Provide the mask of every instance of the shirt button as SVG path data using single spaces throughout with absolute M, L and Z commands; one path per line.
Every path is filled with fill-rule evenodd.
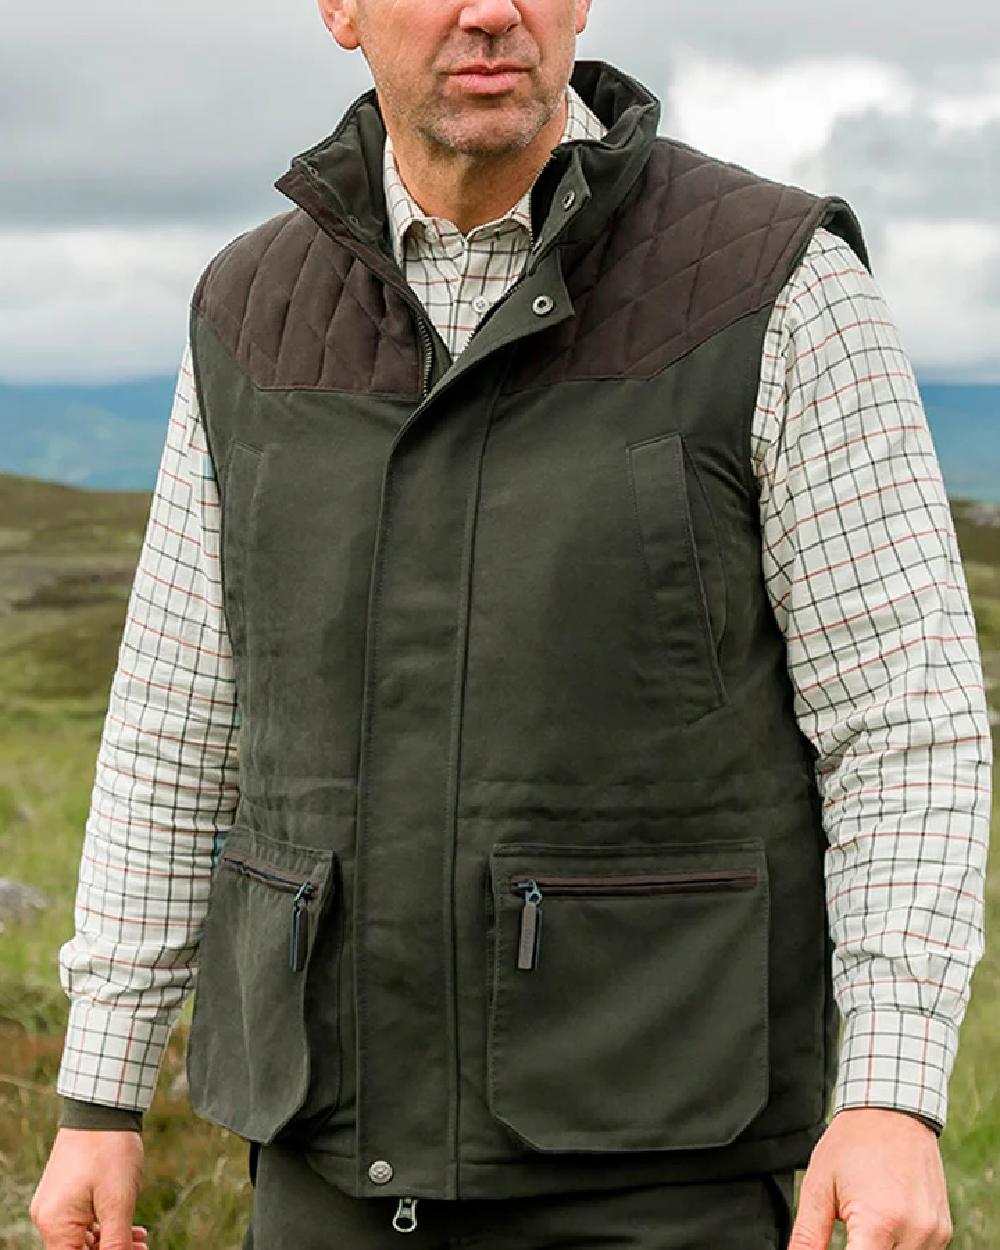
M 576 198 L 576 193 L 572 190 L 568 190 L 565 194 L 562 200 L 562 206 L 564 210 L 569 210 L 574 205 Z
M 472 299 L 471 304 L 473 309 L 477 314 L 482 315 L 489 309 L 490 305 L 489 300 L 483 295 L 478 295 Z
M 368 1171 L 369 1176 L 372 1181 L 378 1184 L 387 1183 L 392 1177 L 393 1173 L 393 1169 L 390 1163 L 384 1160 L 376 1160 L 369 1166 Z
M 548 294 L 541 294 L 535 298 L 532 304 L 532 311 L 539 316 L 545 316 L 554 308 L 554 300 Z

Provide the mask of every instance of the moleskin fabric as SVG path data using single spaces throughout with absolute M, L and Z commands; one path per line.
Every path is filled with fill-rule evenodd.
M 609 128 L 604 140 L 559 144 L 531 192 L 535 242 L 523 274 L 453 361 L 391 255 L 380 179 L 384 128 L 373 91 L 355 101 L 332 136 L 296 158 L 277 184 L 295 206 L 232 242 L 209 263 L 195 291 L 190 318 L 196 383 L 221 496 L 221 567 L 240 712 L 239 807 L 214 866 L 187 1057 L 192 1103 L 198 1114 L 256 1143 L 294 1146 L 328 1182 L 352 1197 L 520 1197 L 668 1181 L 690 1183 L 803 1167 L 823 1130 L 835 1073 L 837 1030 L 823 880 L 824 838 L 810 746 L 796 724 L 784 644 L 766 596 L 750 435 L 764 335 L 774 303 L 818 226 L 838 232 L 868 264 L 859 223 L 846 202 L 773 182 L 657 134 L 658 102 L 642 85 L 605 63 L 578 62 L 572 83 Z

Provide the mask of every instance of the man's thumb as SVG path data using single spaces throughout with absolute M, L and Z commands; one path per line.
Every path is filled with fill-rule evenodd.
M 832 1185 L 816 1171 L 807 1169 L 800 1188 L 796 1216 L 787 1250 L 827 1250 L 833 1231 L 836 1212 Z
M 119 1193 L 94 1192 L 94 1207 L 96 1219 L 100 1227 L 100 1250 L 133 1250 L 132 1223 L 135 1201 Z

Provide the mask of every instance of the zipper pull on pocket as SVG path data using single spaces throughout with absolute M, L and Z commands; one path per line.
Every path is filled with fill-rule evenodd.
M 534 879 L 513 882 L 514 889 L 526 889 L 522 911 L 517 963 L 517 969 L 534 969 L 537 965 L 540 941 L 542 892 Z
M 316 888 L 312 882 L 306 881 L 299 888 L 294 899 L 291 926 L 290 957 L 290 966 L 293 971 L 300 971 L 304 963 L 304 957 L 308 944 L 308 913 L 305 907 L 309 897 L 315 892 Z

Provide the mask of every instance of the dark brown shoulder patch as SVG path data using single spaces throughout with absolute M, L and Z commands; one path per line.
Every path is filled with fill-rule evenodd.
M 801 189 L 766 180 L 744 169 L 715 159 L 674 140 L 658 139 L 643 174 L 607 231 L 596 242 L 568 247 L 565 259 L 567 286 L 577 314 L 535 341 L 531 352 L 525 352 L 509 382 L 508 390 L 574 379 L 652 376 L 744 315 L 757 310 L 776 297 L 830 203 Z
M 419 362 L 411 315 L 405 303 L 345 248 L 328 235 L 299 207 L 270 219 L 232 242 L 211 261 L 194 292 L 195 309 L 214 329 L 230 353 L 257 386 L 276 389 L 307 388 L 410 396 L 419 389 Z

